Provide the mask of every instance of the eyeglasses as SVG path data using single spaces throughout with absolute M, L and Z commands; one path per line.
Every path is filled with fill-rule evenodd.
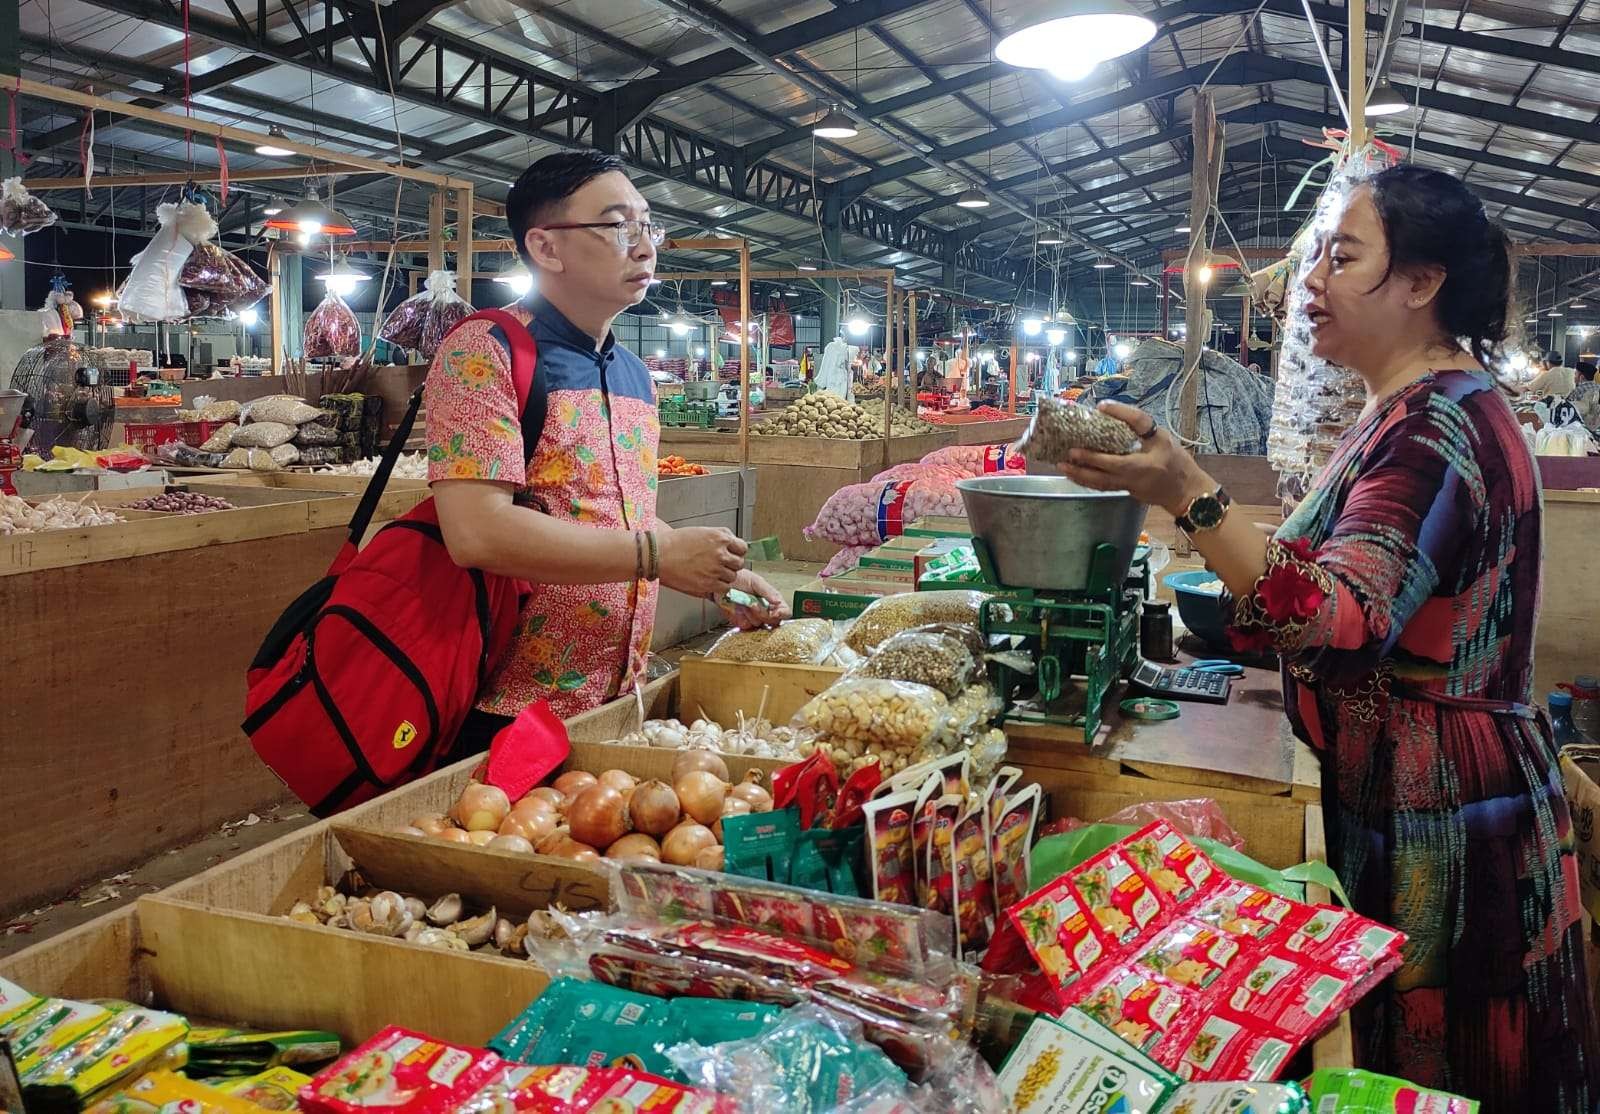
M 549 231 L 576 229 L 614 229 L 618 246 L 624 250 L 634 248 L 646 234 L 652 245 L 658 247 L 664 242 L 667 236 L 667 229 L 662 225 L 642 220 L 633 219 L 608 222 L 578 222 L 539 226 L 540 230 Z

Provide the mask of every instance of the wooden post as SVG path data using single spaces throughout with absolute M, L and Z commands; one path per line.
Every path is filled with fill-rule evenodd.
M 740 373 L 739 412 L 740 418 L 739 433 L 741 470 L 747 469 L 749 465 L 749 417 L 750 349 L 749 338 L 751 326 L 750 283 L 750 256 L 748 240 L 741 240 L 739 248 L 740 316 L 740 352 L 741 364 Z
M 1187 326 L 1179 407 L 1179 435 L 1192 447 L 1198 433 L 1198 414 L 1197 410 L 1199 365 L 1205 340 L 1208 335 L 1206 285 L 1201 276 L 1201 269 L 1209 265 L 1209 242 L 1207 231 L 1211 214 L 1216 165 L 1222 152 L 1213 96 L 1201 89 L 1195 95 L 1192 120 L 1193 160 L 1191 177 L 1190 246 L 1185 268 L 1185 321 Z
M 1020 351 L 1018 346 L 1014 340 L 1010 348 L 1010 357 L 1007 413 L 1014 416 L 1017 411 L 1017 374 Z
M 896 302 L 892 273 L 886 280 L 884 382 L 884 421 L 883 468 L 890 467 L 890 441 L 892 437 L 892 411 L 897 401 L 899 383 L 894 363 L 896 320 Z
M 475 246 L 473 238 L 474 206 L 474 188 L 470 185 L 456 190 L 457 242 L 456 256 L 459 292 L 468 302 L 472 301 L 472 277 L 474 270 L 474 252 Z
M 269 246 L 267 265 L 269 286 L 270 348 L 271 374 L 282 375 L 284 357 L 283 348 L 283 323 L 282 274 L 283 255 L 278 253 L 276 241 Z
M 430 196 L 428 213 L 429 223 L 428 255 L 430 272 L 443 269 L 444 265 L 444 215 L 445 203 L 444 188 L 438 188 Z
M 907 362 L 911 400 L 915 403 L 918 391 L 918 375 L 915 363 L 915 356 L 919 346 L 917 320 L 917 296 L 914 290 L 907 295 L 908 341 Z M 916 408 L 914 404 L 911 411 L 916 414 Z
M 1366 108 L 1366 45 L 1365 41 L 1366 5 L 1362 2 L 1347 4 L 1348 21 L 1347 40 L 1349 89 L 1348 93 L 1350 148 L 1352 152 L 1358 151 L 1367 143 Z

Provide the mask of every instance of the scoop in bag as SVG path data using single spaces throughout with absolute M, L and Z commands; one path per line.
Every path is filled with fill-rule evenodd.
M 1063 462 L 1072 449 L 1083 449 L 1098 452 L 1125 455 L 1138 450 L 1139 438 L 1129 425 L 1096 409 L 1073 402 L 1062 402 L 1046 397 L 1039 400 L 1037 410 L 1028 428 L 1013 448 L 1031 460 L 1043 460 L 1055 463 Z

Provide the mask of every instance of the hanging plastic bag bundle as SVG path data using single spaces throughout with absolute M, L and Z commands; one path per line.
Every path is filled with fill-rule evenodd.
M 193 249 L 193 243 L 181 234 L 178 226 L 179 206 L 170 202 L 157 207 L 158 231 L 147 246 L 134 257 L 129 275 L 118 292 L 118 309 L 125 319 L 137 322 L 177 321 L 189 315 L 190 309 L 179 279 Z
M 379 338 L 404 348 L 417 350 L 427 359 L 431 359 L 445 335 L 458 323 L 473 312 L 472 306 L 456 292 L 456 275 L 450 271 L 438 270 L 431 273 L 426 281 L 424 290 L 402 302 L 386 319 L 378 334 Z
M 49 227 L 57 222 L 58 216 L 49 206 L 26 189 L 20 177 L 9 177 L 0 184 L 0 231 L 13 235 L 22 236 Z
M 304 356 L 310 358 L 344 356 L 359 356 L 361 332 L 359 323 L 353 311 L 337 294 L 330 290 L 309 316 L 304 330 Z

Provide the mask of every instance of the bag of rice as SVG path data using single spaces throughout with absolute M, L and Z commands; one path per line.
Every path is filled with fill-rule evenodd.
M 232 436 L 240 428 L 238 424 L 233 422 L 228 422 L 219 427 L 200 446 L 201 451 L 216 453 L 226 453 L 232 446 Z
M 288 395 L 276 395 L 255 399 L 246 404 L 242 411 L 241 420 L 249 422 L 270 422 L 296 426 L 317 420 L 322 414 L 321 410 L 294 396 Z
M 235 447 L 270 449 L 288 442 L 294 437 L 296 427 L 278 422 L 266 421 L 256 421 L 238 427 L 232 436 L 231 445 Z

